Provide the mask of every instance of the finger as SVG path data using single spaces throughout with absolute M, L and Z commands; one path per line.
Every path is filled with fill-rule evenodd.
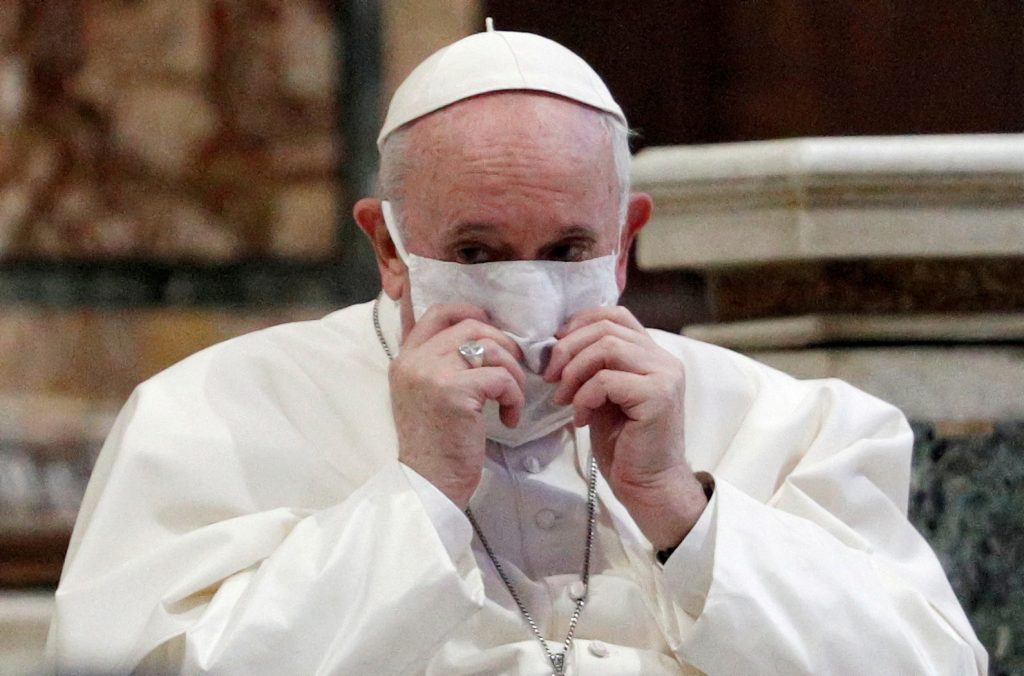
M 606 306 L 582 311 L 576 314 L 556 333 L 556 337 L 560 338 L 583 326 L 605 319 L 635 331 L 644 331 L 644 327 L 629 310 L 622 306 Z
M 560 404 L 572 401 L 578 389 L 600 371 L 605 369 L 628 372 L 643 375 L 651 373 L 653 369 L 649 359 L 649 352 L 642 347 L 616 336 L 606 335 L 592 343 L 577 354 L 561 372 L 561 383 L 553 396 L 554 403 Z
M 577 427 L 588 425 L 596 412 L 606 404 L 614 404 L 629 418 L 635 420 L 639 419 L 636 409 L 646 400 L 644 382 L 644 376 L 626 372 L 606 369 L 598 372 L 577 391 L 572 403 L 575 410 L 574 423 Z
M 474 320 L 481 323 L 486 323 L 489 319 L 486 312 L 482 309 L 474 305 L 462 303 L 433 304 L 417 321 L 403 341 L 402 347 L 406 349 L 419 346 L 440 332 L 467 320 Z
M 488 338 L 481 338 L 477 341 L 484 347 L 483 367 L 500 367 L 505 369 L 513 376 L 521 390 L 525 390 L 526 384 L 526 377 L 522 366 L 515 356 L 502 346 Z M 456 355 L 465 367 L 471 367 L 466 361 L 456 350 Z
M 436 334 L 431 341 L 431 349 L 437 354 L 447 353 L 468 341 L 473 340 L 479 341 L 485 338 L 500 346 L 504 350 L 513 355 L 517 361 L 522 361 L 524 357 L 518 344 L 502 331 L 490 324 L 473 319 L 466 319 Z
M 458 353 L 459 346 L 471 340 L 479 341 L 486 338 L 512 354 L 518 361 L 522 361 L 522 351 L 516 343 L 503 331 L 489 324 L 473 319 L 467 319 L 449 327 L 445 327 L 420 344 L 421 347 L 437 356 L 454 353 Z M 406 348 L 407 343 L 402 343 L 402 348 Z
M 459 376 L 462 381 L 468 384 L 479 406 L 478 410 L 482 410 L 483 404 L 489 400 L 495 400 L 499 405 L 499 412 L 501 420 L 506 426 L 513 427 L 518 424 L 525 401 L 525 396 L 523 390 L 511 375 L 508 370 L 502 367 L 480 367 L 461 372 Z
M 605 336 L 615 336 L 620 339 L 638 344 L 645 344 L 649 339 L 646 333 L 630 329 L 606 319 L 602 319 L 582 327 L 563 337 L 553 346 L 548 364 L 543 375 L 544 379 L 549 382 L 554 382 L 562 378 L 562 369 L 579 353 Z
M 517 426 L 521 417 L 522 406 L 515 407 L 506 405 L 501 405 L 499 408 L 499 418 L 506 427 L 513 428 Z

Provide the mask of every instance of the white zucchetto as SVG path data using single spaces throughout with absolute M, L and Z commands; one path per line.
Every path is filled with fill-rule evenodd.
M 519 90 L 547 92 L 608 112 L 626 123 L 625 116 L 600 77 L 584 60 L 568 49 L 549 39 L 531 33 L 494 31 L 488 19 L 488 30 L 464 38 L 435 52 L 412 71 L 394 93 L 377 142 L 379 148 L 390 133 L 406 124 L 458 101 L 489 92 Z

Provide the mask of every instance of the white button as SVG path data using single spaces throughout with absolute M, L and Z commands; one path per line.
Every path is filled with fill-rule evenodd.
M 609 656 L 610 650 L 606 643 L 600 641 L 592 641 L 589 645 L 589 652 L 596 657 L 601 658 Z
M 528 473 L 535 474 L 541 471 L 541 464 L 537 457 L 533 456 L 527 456 L 522 463 L 523 467 Z
M 556 523 L 558 516 L 555 512 L 549 509 L 545 509 L 538 512 L 535 517 L 535 522 L 538 527 L 546 530 L 552 528 Z
M 581 580 L 577 580 L 572 583 L 569 589 L 569 595 L 574 601 L 578 601 L 586 596 L 587 587 Z

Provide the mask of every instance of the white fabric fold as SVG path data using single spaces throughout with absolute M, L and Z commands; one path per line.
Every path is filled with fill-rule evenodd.
M 417 674 L 544 673 L 547 663 L 496 575 L 452 514 L 457 537 L 443 538 L 421 494 L 399 464 L 387 384 L 387 360 L 377 341 L 368 304 L 340 311 L 320 321 L 281 326 L 221 344 L 188 359 L 137 388 L 101 454 L 79 517 L 58 592 L 48 649 L 63 671 L 123 673 L 137 666 L 182 673 L 406 673 Z M 654 339 L 683 362 L 687 372 L 686 441 L 691 466 L 714 474 L 717 487 L 705 542 L 691 558 L 684 545 L 662 568 L 628 513 L 600 481 L 599 565 L 569 665 L 573 674 L 957 674 L 986 673 L 987 661 L 930 548 L 905 519 L 911 434 L 895 409 L 836 381 L 800 382 L 732 353 L 654 330 Z M 494 525 L 496 545 L 551 639 L 561 639 L 572 607 L 567 588 L 575 578 L 556 557 L 520 556 L 548 542 L 578 548 L 580 533 L 569 526 L 581 508 L 582 473 L 550 460 L 551 482 L 535 483 L 522 472 L 520 450 L 506 458 L 507 481 L 489 484 L 487 496 L 509 495 L 511 500 L 473 502 L 482 520 Z M 537 517 L 543 508 L 562 514 L 548 531 Z M 586 430 L 581 430 L 581 458 L 588 452 Z M 516 545 L 517 530 L 535 542 Z
M 715 540 L 715 530 L 717 522 L 718 496 L 717 492 L 712 496 L 700 518 L 663 566 L 663 574 L 667 577 L 666 588 L 673 590 L 673 598 L 687 615 L 696 618 L 702 613 L 704 605 L 712 580 L 714 566 Z
M 459 561 L 469 551 L 473 535 L 472 528 L 465 515 L 444 493 L 409 466 L 400 463 L 401 468 L 419 499 L 426 514 L 453 561 Z
M 431 305 L 443 303 L 467 303 L 484 309 L 493 324 L 514 340 L 523 352 L 526 381 L 524 390 L 525 402 L 518 426 L 509 429 L 500 421 L 497 403 L 490 400 L 484 408 L 488 438 L 510 446 L 517 446 L 555 431 L 574 418 L 571 406 L 554 404 L 551 400 L 559 383 L 548 383 L 541 376 L 547 364 L 557 331 L 568 319 L 581 310 L 615 305 L 619 296 L 614 273 L 617 256 L 611 255 L 578 262 L 544 261 L 508 261 L 467 265 L 408 255 L 408 261 L 414 317 L 419 318 Z

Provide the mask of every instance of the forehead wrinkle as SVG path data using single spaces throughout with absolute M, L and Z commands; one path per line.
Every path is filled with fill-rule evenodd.
M 462 217 L 466 200 L 487 199 L 483 214 L 494 209 L 507 211 L 497 219 L 514 218 L 519 207 L 529 209 L 529 202 L 546 202 L 559 210 L 542 220 L 552 225 L 595 219 L 590 228 L 603 226 L 608 212 L 613 228 L 617 226 L 618 179 L 610 131 L 597 112 L 559 98 L 520 93 L 503 93 L 466 100 L 418 120 L 408 130 L 410 163 L 402 198 L 416 198 L 404 217 L 411 234 L 441 231 Z M 570 200 L 584 200 L 590 215 L 580 214 Z M 500 199 L 507 193 L 509 201 Z
M 555 97 L 535 93 L 509 92 L 483 96 L 463 101 L 429 115 L 417 123 L 428 143 L 436 149 L 445 145 L 451 150 L 490 146 L 504 138 L 513 143 L 528 141 L 544 147 L 559 140 L 567 148 L 573 150 L 600 146 L 609 142 L 606 126 L 601 122 L 600 113 L 580 105 Z
M 499 140 L 489 145 L 468 144 L 459 149 L 461 155 L 454 167 L 449 167 L 447 171 L 477 183 L 492 184 L 507 189 L 515 188 L 538 194 L 560 195 L 564 193 L 582 166 L 593 165 L 597 148 L 561 141 L 553 143 L 539 143 L 532 139 L 512 138 Z M 603 191 L 607 197 L 617 198 L 617 179 L 610 153 L 603 179 L 587 186 L 587 192 Z M 439 178 L 440 169 L 436 168 L 431 171 L 431 179 Z M 451 186 L 456 193 L 460 187 L 457 182 Z
M 442 173 L 441 164 L 448 155 L 493 147 L 505 139 L 514 144 L 521 144 L 527 138 L 547 156 L 557 155 L 591 165 L 596 159 L 610 169 L 613 182 L 609 189 L 617 199 L 619 179 L 611 130 L 600 112 L 557 96 L 536 92 L 498 92 L 475 97 L 459 102 L 412 122 L 406 131 L 408 150 L 404 155 L 406 179 L 415 172 L 426 174 L 432 184 Z M 403 199 L 408 193 L 404 184 L 392 188 Z M 558 154 L 551 151 L 556 145 L 560 148 Z M 524 148 L 515 151 L 521 154 Z
M 566 190 L 566 179 L 571 175 L 571 167 L 548 162 L 542 169 L 538 169 L 536 161 L 524 153 L 511 152 L 467 159 L 455 168 L 455 177 L 464 176 L 477 182 L 484 178 L 484 183 L 493 182 L 507 188 L 520 188 L 538 192 L 561 193 Z

